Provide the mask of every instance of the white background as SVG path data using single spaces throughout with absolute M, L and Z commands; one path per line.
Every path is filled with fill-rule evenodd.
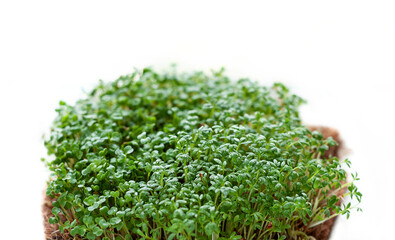
M 132 72 L 134 67 L 154 66 L 157 70 L 165 68 L 171 63 L 178 63 L 180 70 L 207 70 L 224 66 L 232 78 L 247 77 L 269 84 L 274 81 L 282 81 L 309 102 L 301 110 L 305 123 L 333 126 L 338 129 L 352 153 L 348 156 L 353 163 L 353 171 L 358 171 L 361 179 L 358 184 L 360 191 L 364 194 L 362 206 L 364 213 L 354 212 L 348 221 L 340 218 L 331 239 L 390 239 L 393 235 L 394 198 L 395 132 L 394 128 L 395 80 L 395 6 L 389 1 L 223 1 L 141 1 L 133 3 L 128 1 L 0 1 L 0 215 L 0 239 L 44 239 L 40 208 L 42 193 L 48 174 L 39 158 L 47 156 L 41 136 L 50 128 L 59 99 L 71 103 L 84 96 L 83 89 L 89 91 L 99 80 L 112 81 L 120 75 Z

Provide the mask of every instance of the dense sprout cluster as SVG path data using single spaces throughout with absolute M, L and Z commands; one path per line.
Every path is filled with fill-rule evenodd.
M 333 189 L 349 188 L 348 194 L 360 199 L 360 195 L 353 183 L 345 184 L 346 176 L 337 157 L 323 158 L 324 153 L 330 145 L 337 144 L 333 139 L 323 139 L 320 133 L 310 131 L 302 125 L 298 115 L 298 106 L 303 102 L 301 98 L 290 93 L 283 84 L 275 84 L 268 89 L 245 78 L 235 82 L 229 80 L 221 71 L 208 75 L 201 72 L 189 74 L 157 73 L 150 69 L 124 76 L 109 84 L 102 83 L 92 91 L 88 97 L 72 106 L 61 101 L 51 134 L 45 144 L 50 154 L 55 158 L 47 163 L 52 173 L 46 193 L 55 199 L 51 224 L 59 224 L 60 231 L 68 232 L 72 237 L 87 239 L 255 239 L 303 239 L 308 237 L 302 229 L 316 225 L 338 214 L 348 214 L 352 206 L 338 204 L 341 197 L 333 193 Z

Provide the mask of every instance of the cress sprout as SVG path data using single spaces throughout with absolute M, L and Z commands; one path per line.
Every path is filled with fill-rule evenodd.
M 353 183 L 357 176 L 348 182 L 340 161 L 336 156 L 324 157 L 327 147 L 338 144 L 331 138 L 324 139 L 319 132 L 312 132 L 300 122 L 298 107 L 304 100 L 290 92 L 284 85 L 277 83 L 270 87 L 265 87 L 248 79 L 232 81 L 220 71 L 208 75 L 201 72 L 189 74 L 178 74 L 174 72 L 158 73 L 151 69 L 144 69 L 122 77 L 111 83 L 100 83 L 86 98 L 71 106 L 61 101 L 57 110 L 58 114 L 45 145 L 53 160 L 46 162 L 52 174 L 48 183 L 47 194 L 54 199 L 50 224 L 59 224 L 59 230 L 77 239 L 164 239 L 168 240 L 175 239 L 310 239 L 303 229 L 318 225 L 340 214 L 349 214 L 354 205 L 343 203 L 343 198 L 349 195 L 360 201 L 362 195 Z M 342 188 L 348 188 L 347 192 L 337 194 Z

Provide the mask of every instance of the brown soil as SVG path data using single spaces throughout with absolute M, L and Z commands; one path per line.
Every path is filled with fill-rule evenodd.
M 62 234 L 59 230 L 57 224 L 49 224 L 48 219 L 53 216 L 52 212 L 52 203 L 53 199 L 44 193 L 45 196 L 42 207 L 42 212 L 44 221 L 45 239 L 48 240 L 69 240 L 73 238 L 66 232 Z M 310 131 L 316 130 L 322 133 L 324 138 L 332 137 L 340 145 L 331 147 L 329 149 L 325 154 L 326 157 L 333 156 L 340 157 L 339 154 L 343 144 L 340 138 L 337 130 L 331 128 L 319 126 L 309 126 Z M 317 240 L 328 240 L 332 229 L 337 218 L 335 217 L 313 228 L 307 229 L 306 232 Z M 345 189 L 338 192 L 339 195 L 344 193 Z M 64 220 L 65 222 L 64 216 L 60 216 Z
M 70 235 L 66 232 L 63 233 L 63 234 L 59 231 L 58 226 L 57 224 L 49 224 L 48 219 L 53 216 L 52 211 L 53 206 L 52 205 L 52 201 L 54 201 L 54 199 L 50 197 L 44 192 L 44 199 L 42 207 L 42 211 L 44 223 L 44 227 L 45 239 L 48 240 L 62 240 L 73 239 L 69 237 Z M 63 215 L 59 215 L 62 221 L 65 222 L 66 220 L 64 216 Z
M 331 128 L 319 126 L 310 126 L 309 128 L 311 131 L 316 130 L 322 133 L 322 134 L 325 139 L 329 137 L 332 137 L 335 141 L 339 143 L 339 145 L 328 148 L 330 149 L 325 153 L 325 157 L 333 156 L 342 157 L 340 156 L 340 152 L 343 147 L 343 143 L 341 139 L 340 140 L 339 132 L 336 130 Z M 328 240 L 330 236 L 331 232 L 332 229 L 335 223 L 337 217 L 335 217 L 331 219 L 318 226 L 311 228 L 307 230 L 307 233 L 312 236 L 317 240 Z M 341 191 L 338 191 L 337 196 L 343 195 L 346 189 L 342 189 Z M 342 204 L 339 201 L 337 205 L 338 205 Z

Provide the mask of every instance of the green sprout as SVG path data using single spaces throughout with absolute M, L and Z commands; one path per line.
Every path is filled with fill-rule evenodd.
M 324 139 L 319 132 L 309 130 L 300 121 L 298 107 L 304 100 L 289 92 L 288 88 L 279 83 L 267 88 L 247 79 L 232 81 L 224 75 L 223 70 L 208 75 L 201 72 L 189 74 L 178 74 L 174 71 L 159 73 L 147 68 L 119 78 L 111 83 L 100 83 L 86 98 L 71 106 L 61 101 L 50 135 L 44 143 L 53 159 L 47 162 L 51 175 L 46 194 L 54 199 L 50 224 L 58 224 L 60 232 L 70 234 L 70 238 L 95 240 L 168 239 L 216 239 L 309 239 L 306 229 L 314 227 L 338 215 L 345 214 L 349 216 L 351 208 L 356 208 L 342 199 L 349 196 L 360 202 L 362 195 L 354 184 L 359 176 L 353 175 L 352 181 L 347 181 L 347 173 L 340 167 L 343 163 L 350 165 L 349 160 L 340 161 L 336 156 L 323 157 L 329 147 L 337 144 L 332 138 Z

